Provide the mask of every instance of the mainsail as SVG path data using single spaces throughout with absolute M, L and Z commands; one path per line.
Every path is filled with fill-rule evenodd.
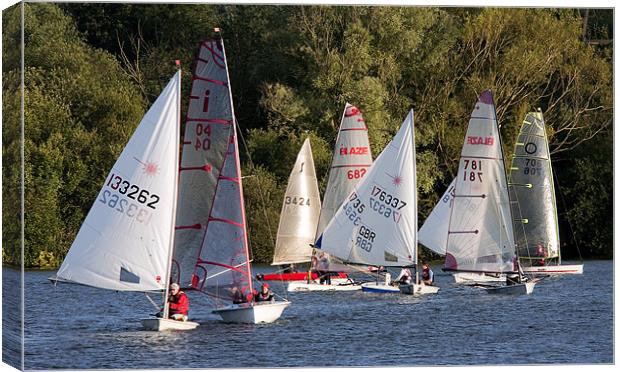
M 413 112 L 412 110 L 403 123 L 398 133 L 378 157 L 366 175 L 357 185 L 316 242 L 316 247 L 349 263 L 383 266 L 410 266 L 416 261 L 417 204 Z
M 517 140 L 510 170 L 510 196 L 513 215 L 515 219 L 515 239 L 518 255 L 524 258 L 536 259 L 541 258 L 559 258 L 559 235 L 557 221 L 557 213 L 552 171 L 547 138 L 542 113 L 538 112 L 529 112 L 523 122 Z M 540 254 L 539 249 L 543 251 L 543 255 Z
M 57 274 L 57 279 L 113 290 L 126 291 L 153 291 L 165 289 L 172 246 L 177 189 L 180 110 L 180 82 L 181 74 L 179 70 L 174 76 L 145 115 L 109 173 Z
M 453 180 L 425 221 L 418 233 L 418 241 L 425 246 L 434 252 L 443 256 L 446 254 L 446 246 L 448 231 L 449 219 L 454 197 L 455 185 L 456 180 Z
M 320 200 L 317 181 L 311 147 L 309 139 L 305 139 L 290 175 L 282 206 L 273 261 L 272 265 L 280 265 L 305 262 L 311 262 L 312 250 L 310 244 L 314 242 L 314 236 L 320 211 Z
M 336 141 L 327 184 L 324 196 L 315 238 L 319 237 L 338 209 L 357 184 L 366 174 L 372 163 L 372 158 L 366 126 L 361 112 L 358 108 L 347 103 L 344 111 Z
M 449 222 L 445 270 L 481 272 L 514 272 L 515 255 L 513 230 L 504 161 L 493 99 L 491 91 L 484 91 L 480 96 L 470 119 L 462 150 L 456 179 L 454 201 Z
M 178 206 L 177 213 L 174 255 L 172 270 L 172 280 L 178 282 L 185 287 L 191 286 L 197 258 L 202 247 L 217 184 L 224 162 L 232 133 L 232 113 L 227 72 L 221 46 L 216 40 L 209 40 L 201 43 L 193 77 L 183 143 L 179 180 Z
M 191 287 L 216 297 L 231 299 L 231 288 L 236 287 L 246 295 L 252 292 L 251 269 L 250 265 L 238 146 L 235 119 L 224 47 L 221 39 L 205 41 L 202 45 L 198 63 L 203 64 L 205 76 L 196 74 L 195 80 L 204 81 L 206 85 L 197 87 L 193 94 L 205 93 L 197 99 L 206 119 L 188 118 L 192 125 L 187 131 L 197 134 L 202 133 L 199 152 L 204 157 L 198 163 L 184 164 L 182 170 L 193 167 L 207 167 L 203 170 L 190 169 L 191 171 L 204 172 L 210 176 L 198 176 L 201 183 L 191 184 L 183 192 L 191 195 L 184 195 L 187 199 L 211 197 L 211 201 L 200 205 L 201 209 L 211 205 L 204 216 L 198 214 L 206 211 L 187 212 L 189 217 L 194 212 L 193 220 L 185 220 L 190 225 L 182 225 L 180 220 L 176 230 L 192 230 L 191 225 L 201 224 L 194 229 L 204 231 L 194 263 L 193 274 L 190 281 Z M 193 139 L 185 138 L 185 145 L 196 150 L 198 145 L 186 143 Z M 189 203 L 184 206 L 198 210 L 199 206 Z M 196 128 L 203 123 L 202 132 Z M 178 250 L 185 250 L 179 244 Z

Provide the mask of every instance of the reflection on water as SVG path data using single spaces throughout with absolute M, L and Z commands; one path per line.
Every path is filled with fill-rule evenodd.
M 204 296 L 190 293 L 192 319 L 202 324 L 197 330 L 182 332 L 149 332 L 140 330 L 139 318 L 157 311 L 141 293 L 119 293 L 82 286 L 61 284 L 54 286 L 47 279 L 51 272 L 34 271 L 26 273 L 26 316 L 25 365 L 26 369 L 149 368 L 177 368 L 331 366 L 387 365 L 392 366 L 485 364 L 613 363 L 613 263 L 609 261 L 587 261 L 582 276 L 572 275 L 546 279 L 536 286 L 534 294 L 529 296 L 493 296 L 471 287 L 455 286 L 451 277 L 435 266 L 436 279 L 441 288 L 438 294 L 420 298 L 393 294 L 371 294 L 360 292 L 324 292 L 287 294 L 292 304 L 277 323 L 268 325 L 243 325 L 225 324 L 208 311 L 211 306 Z M 19 273 L 5 267 L 3 271 L 4 294 Z M 270 288 L 283 295 L 285 286 L 275 282 Z M 14 321 L 4 307 L 4 325 Z M 271 271 L 268 267 L 258 267 L 257 272 Z M 177 355 L 179 349 L 183 354 L 181 366 Z

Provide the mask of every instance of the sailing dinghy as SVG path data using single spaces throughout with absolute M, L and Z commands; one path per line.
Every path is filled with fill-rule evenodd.
M 460 158 L 455 185 L 453 205 L 450 214 L 448 229 L 444 271 L 502 274 L 509 274 L 506 285 L 489 285 L 483 287 L 490 293 L 513 294 L 531 294 L 536 281 L 523 281 L 515 248 L 513 228 L 503 153 L 492 93 L 487 90 L 481 94 L 471 115 Z M 515 273 L 518 279 L 508 285 L 508 281 Z
M 222 39 L 218 37 L 201 43 L 195 67 L 186 122 L 179 191 L 179 212 L 177 217 L 176 234 L 178 243 L 174 252 L 174 273 L 182 287 L 207 294 L 214 300 L 216 308 L 213 312 L 227 322 L 256 323 L 269 323 L 278 319 L 290 302 L 280 301 L 269 303 L 255 301 L 245 215 L 236 124 L 226 57 Z
M 143 118 L 112 168 L 79 231 L 53 281 L 76 283 L 115 291 L 164 292 L 167 300 L 173 246 L 177 190 L 180 111 L 181 74 L 180 69 L 172 78 Z M 168 301 L 164 301 L 164 317 L 143 319 L 142 324 L 147 330 L 184 330 L 196 328 L 198 323 L 168 319 L 169 307 Z
M 454 179 L 431 212 L 418 232 L 418 241 L 435 253 L 445 257 L 450 213 L 453 202 L 456 179 Z M 468 284 L 494 282 L 503 282 L 506 280 L 505 275 L 500 274 L 465 272 L 453 273 L 454 282 L 460 284 Z
M 416 174 L 413 115 L 411 110 L 399 131 L 378 157 L 366 175 L 356 186 L 315 243 L 316 247 L 348 263 L 388 267 L 414 267 L 417 263 L 417 207 Z M 408 288 L 398 289 L 403 293 L 417 294 L 436 293 L 439 287 L 414 283 Z M 376 292 L 389 285 L 365 282 L 364 286 Z
M 301 263 L 307 263 L 311 261 L 313 251 L 310 245 L 313 241 L 319 216 L 321 205 L 310 140 L 306 138 L 297 156 L 296 161 L 290 174 L 282 205 L 272 265 L 277 266 L 291 266 Z M 272 274 L 261 274 L 259 279 L 266 280 L 307 280 L 307 272 L 298 272 L 294 271 Z
M 347 102 L 343 113 L 335 145 L 324 198 L 313 241 L 321 234 L 336 212 L 359 181 L 363 179 L 372 163 L 372 157 L 368 137 L 368 131 L 361 110 Z M 328 270 L 333 273 L 338 273 L 336 279 L 332 276 L 331 280 L 332 284 L 320 284 L 315 281 L 313 272 L 313 280 L 304 282 L 289 283 L 287 291 L 349 291 L 362 289 L 343 273 L 354 270 L 352 267 L 336 263 L 334 259 L 329 258 Z
M 525 273 L 554 274 L 583 274 L 583 264 L 571 265 L 563 265 L 561 259 L 560 244 L 556 202 L 554 190 L 554 182 L 548 142 L 542 112 L 529 112 L 522 124 L 515 147 L 510 173 L 510 197 L 514 215 L 522 218 L 515 220 L 515 242 L 518 248 L 519 259 L 524 263 L 522 268 Z

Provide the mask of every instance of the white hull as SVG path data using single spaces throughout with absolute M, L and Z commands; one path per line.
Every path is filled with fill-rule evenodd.
M 212 311 L 214 314 L 218 314 L 223 320 L 224 322 L 231 323 L 248 323 L 252 324 L 267 323 L 271 323 L 279 319 L 284 309 L 290 305 L 290 301 L 280 301 L 282 302 L 266 303 L 255 303 L 253 306 L 248 304 L 233 305 L 217 309 Z
M 533 292 L 536 282 L 529 282 L 525 283 L 510 285 L 491 287 L 491 286 L 483 288 L 490 294 L 513 295 L 519 295 L 530 294 Z
M 290 292 L 320 291 L 354 291 L 362 289 L 361 285 L 357 285 L 350 283 L 335 283 L 332 279 L 332 284 L 320 284 L 312 282 L 308 283 L 305 281 L 291 282 L 288 284 L 287 291 Z
M 404 294 L 415 295 L 431 294 L 435 294 L 439 291 L 439 287 L 433 285 L 415 284 L 407 284 L 399 286 L 399 291 Z
M 399 288 L 385 283 L 367 282 L 369 283 L 365 283 L 361 284 L 361 288 L 363 292 L 382 293 L 398 293 L 400 292 Z
M 538 273 L 543 274 L 583 274 L 583 264 L 579 264 L 577 265 L 558 265 L 542 266 L 538 266 L 522 267 L 524 273 L 534 274 Z
M 488 275 L 484 273 L 461 272 L 453 274 L 455 282 L 460 284 L 463 283 L 471 284 L 472 283 L 478 283 L 499 282 L 505 282 L 506 278 L 504 274 L 497 276 Z
M 196 328 L 199 324 L 195 322 L 187 321 L 177 321 L 172 319 L 154 318 L 146 318 L 140 320 L 145 330 L 154 331 L 179 330 L 191 330 Z

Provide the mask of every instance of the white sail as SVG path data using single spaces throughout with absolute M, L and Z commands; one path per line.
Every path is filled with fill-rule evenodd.
M 358 108 L 347 103 L 344 111 L 336 141 L 326 188 L 315 237 L 318 238 L 347 197 L 358 183 L 366 174 L 372 163 L 372 157 L 368 137 L 367 129 L 361 112 Z
M 455 184 L 456 180 L 453 180 L 423 224 L 418 233 L 418 241 L 425 246 L 434 252 L 443 256 L 446 254 L 446 246 L 448 231 L 449 219 L 454 197 Z
M 513 215 L 515 219 L 515 240 L 519 257 L 536 259 L 559 257 L 559 232 L 557 224 L 557 213 L 552 170 L 544 121 L 541 112 L 529 112 L 523 123 L 517 140 L 510 170 L 510 194 Z M 539 251 L 539 247 L 543 250 L 543 255 Z
M 215 187 L 223 165 L 232 131 L 232 116 L 226 67 L 220 43 L 213 40 L 207 40 L 201 44 L 194 72 L 184 135 L 180 171 L 174 255 L 172 270 L 172 280 L 178 282 L 185 287 L 196 284 L 205 273 L 201 270 L 194 276 L 196 261 L 202 246 L 216 188 Z
M 316 242 L 316 246 L 322 250 L 347 262 L 360 264 L 390 266 L 410 266 L 416 261 L 417 203 L 415 161 L 415 151 L 413 135 L 413 111 L 411 111 L 394 138 L 386 147 L 376 160 L 366 175 L 357 185 Z
M 273 261 L 272 265 L 279 265 L 304 262 L 310 262 L 312 254 L 312 249 L 310 245 L 314 242 L 314 237 L 320 211 L 320 198 L 311 147 L 309 139 L 305 139 L 290 175 L 282 206 Z
M 57 274 L 58 279 L 107 289 L 125 291 L 141 291 L 160 290 L 166 287 L 167 270 L 171 252 L 177 189 L 180 110 L 180 71 L 173 77 L 141 121 L 107 177 L 81 228 Z
M 503 155 L 493 99 L 491 91 L 485 91 L 480 96 L 472 113 L 463 146 L 456 178 L 454 202 L 450 217 L 445 264 L 446 270 L 485 272 L 509 272 L 514 270 L 515 255 L 513 230 Z

